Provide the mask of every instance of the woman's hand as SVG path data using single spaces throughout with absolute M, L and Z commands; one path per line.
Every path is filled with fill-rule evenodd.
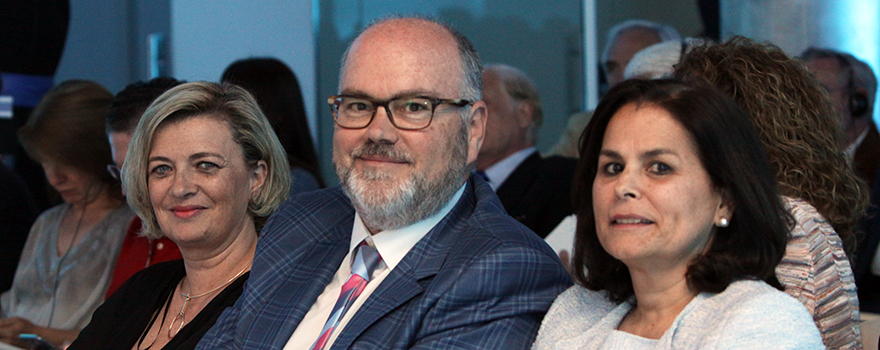
M 5 318 L 0 319 L 0 342 L 6 343 L 28 349 L 29 345 L 19 342 L 18 338 L 20 334 L 35 334 L 43 338 L 48 342 L 58 346 L 65 346 L 75 340 L 79 333 L 79 330 L 56 329 L 52 328 L 37 326 L 25 319 L 17 317 Z
M 6 318 L 0 319 L 0 341 L 9 344 L 19 346 L 23 345 L 18 342 L 18 335 L 25 333 L 32 333 L 36 332 L 37 328 L 34 324 L 27 320 L 19 317 L 14 317 L 10 318 Z

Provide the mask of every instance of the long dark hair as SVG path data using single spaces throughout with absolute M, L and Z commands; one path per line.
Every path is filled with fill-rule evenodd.
M 784 254 L 792 218 L 784 208 L 776 188 L 776 181 L 757 134 L 745 113 L 732 101 L 711 87 L 690 85 L 674 80 L 629 80 L 614 87 L 599 104 L 582 137 L 574 187 L 574 208 L 578 218 L 573 265 L 576 281 L 590 290 L 605 290 L 612 301 L 621 302 L 634 295 L 632 281 L 625 265 L 605 251 L 598 240 L 593 209 L 592 187 L 598 168 L 598 159 L 607 125 L 618 110 L 627 104 L 650 105 L 664 109 L 689 133 L 698 150 L 700 162 L 709 175 L 714 187 L 722 192 L 735 211 L 727 228 L 715 228 L 708 252 L 691 262 L 685 275 L 692 291 L 719 293 L 737 279 L 760 279 L 777 288 L 782 289 L 774 270 Z
M 285 151 L 291 166 L 304 168 L 318 180 L 321 187 L 325 186 L 320 170 L 317 156 L 309 129 L 301 90 L 296 75 L 287 65 L 276 58 L 249 58 L 233 62 L 223 73 L 221 81 L 239 85 L 253 94 L 273 128 Z

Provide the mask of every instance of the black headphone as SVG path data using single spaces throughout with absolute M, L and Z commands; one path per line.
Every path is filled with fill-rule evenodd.
M 848 58 L 840 54 L 836 54 L 842 68 L 846 69 L 848 73 L 847 92 L 849 96 L 848 102 L 851 115 L 854 118 L 860 118 L 866 116 L 869 108 L 869 100 L 867 95 L 863 92 L 856 91 L 854 80 L 854 76 L 855 74 L 853 65 Z

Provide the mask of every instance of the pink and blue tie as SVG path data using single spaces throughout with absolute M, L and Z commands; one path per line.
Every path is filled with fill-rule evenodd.
M 324 349 L 333 331 L 344 315 L 364 289 L 371 278 L 374 272 L 382 263 L 381 257 L 376 250 L 363 240 L 355 249 L 355 255 L 352 264 L 352 274 L 342 287 L 340 295 L 327 321 L 322 329 L 320 336 L 311 348 L 313 350 L 319 350 Z

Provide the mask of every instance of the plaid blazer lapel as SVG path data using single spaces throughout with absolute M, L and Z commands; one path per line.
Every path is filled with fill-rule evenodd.
M 256 257 L 251 276 L 259 276 L 251 281 L 248 304 L 244 310 L 253 310 L 249 324 L 245 323 L 248 339 L 263 339 L 264 345 L 273 348 L 282 348 L 307 312 L 332 278 L 348 251 L 354 215 L 354 211 L 347 199 L 338 188 L 321 199 L 296 208 L 277 213 L 273 220 L 270 232 L 260 238 L 258 250 L 261 254 Z
M 431 283 L 429 279 L 440 271 L 454 241 L 468 217 L 473 213 L 475 200 L 473 182 L 469 181 L 462 196 L 449 214 L 444 218 L 408 252 L 404 258 L 364 303 L 337 337 L 331 349 L 348 349 L 363 332 L 378 320 L 408 301 L 416 297 L 424 291 L 424 284 Z

